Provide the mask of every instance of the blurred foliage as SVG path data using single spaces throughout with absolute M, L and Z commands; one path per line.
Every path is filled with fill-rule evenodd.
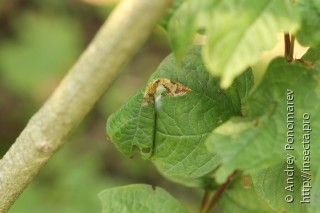
M 9 40 L 0 47 L 0 61 L 3 77 L 7 86 L 13 88 L 18 93 L 31 93 L 31 95 L 37 92 L 50 89 L 50 83 L 57 81 L 60 73 L 64 73 L 69 67 L 80 53 L 81 47 L 81 33 L 77 23 L 67 16 L 61 16 L 57 17 L 50 15 L 27 12 L 13 22 L 17 37 Z
M 130 64 L 92 111 L 75 131 L 66 143 L 46 166 L 16 202 L 9 213 L 20 212 L 101 212 L 101 206 L 97 194 L 104 189 L 115 186 L 134 183 L 145 183 L 160 186 L 167 190 L 184 204 L 192 210 L 197 210 L 200 202 L 200 192 L 173 184 L 162 178 L 151 164 L 138 158 L 130 159 L 124 158 L 108 141 L 105 134 L 105 118 L 121 105 L 140 87 L 144 85 L 150 75 L 169 52 L 168 44 L 163 33 L 160 29 L 156 29 L 152 36 L 140 50 Z M 0 123 L 0 156 L 2 157 L 31 117 L 49 96 L 95 34 L 114 6 L 117 1 L 108 1 L 106 5 L 102 5 L 100 1 L 89 1 L 69 0 L 63 1 L 49 0 L 45 1 L 37 0 L 12 0 L 8 1 L 0 1 Z

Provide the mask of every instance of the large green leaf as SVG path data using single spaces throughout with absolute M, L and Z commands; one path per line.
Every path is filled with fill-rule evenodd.
M 236 76 L 242 73 L 247 67 L 255 64 L 260 58 L 263 52 L 272 48 L 276 45 L 276 36 L 278 32 L 289 32 L 293 33 L 299 28 L 300 20 L 298 6 L 289 0 L 261 0 L 257 1 L 247 0 L 226 0 L 222 1 L 218 0 L 204 0 L 200 1 L 196 0 L 187 0 L 179 9 L 171 19 L 169 25 L 169 37 L 174 51 L 179 59 L 183 56 L 185 46 L 193 40 L 196 31 L 204 30 L 208 39 L 203 50 L 203 56 L 206 66 L 211 73 L 216 76 L 222 76 L 221 87 L 226 88 L 231 85 Z
M 313 174 L 311 178 L 312 183 L 311 196 L 311 204 L 307 205 L 309 213 L 320 213 L 320 168 L 319 164 L 316 163 L 317 157 L 316 160 L 312 159 L 312 166 L 313 164 L 312 170 L 312 174 Z M 311 63 L 313 67 L 314 66 L 316 70 L 320 71 L 320 66 L 319 62 L 320 58 L 320 49 L 319 45 L 316 47 L 311 47 L 308 51 L 301 59 L 306 60 L 308 64 Z M 319 150 L 320 148 L 320 143 L 315 143 L 317 144 L 313 144 L 312 149 L 315 150 Z M 319 128 L 319 126 L 317 126 L 312 128 L 312 129 Z M 314 121 L 313 123 L 312 121 L 312 127 L 313 125 Z M 315 153 L 318 154 L 319 156 L 319 153 Z M 319 78 L 318 81 L 319 83 Z
M 320 135 L 319 131 L 315 131 L 320 128 L 320 116 L 318 112 L 320 105 L 320 97 L 319 74 L 320 68 L 318 64 L 310 67 L 299 62 L 291 64 L 287 63 L 284 58 L 278 58 L 271 63 L 261 84 L 248 98 L 246 105 L 247 115 L 243 118 L 233 118 L 217 128 L 213 132 L 208 138 L 207 142 L 208 148 L 211 152 L 216 153 L 222 158 L 222 166 L 217 173 L 217 177 L 219 181 L 223 181 L 229 173 L 235 169 L 241 169 L 253 172 L 263 168 L 269 171 L 281 171 L 274 167 L 286 161 L 290 167 L 291 158 L 294 159 L 295 172 L 297 176 L 302 168 L 307 172 L 311 174 L 311 184 L 315 186 L 319 186 L 319 178 L 313 178 L 319 176 L 320 147 L 320 143 L 317 139 Z M 254 181 L 259 185 L 259 181 L 264 183 L 266 189 L 280 187 L 286 180 L 286 176 L 282 175 L 277 178 L 272 178 L 268 181 L 258 180 Z M 306 206 L 311 209 L 319 202 L 318 191 L 311 189 L 311 196 L 315 200 L 311 200 L 311 204 Z M 292 144 L 291 133 L 287 136 L 291 124 L 286 124 L 293 120 L 290 114 L 290 110 L 294 110 L 294 143 Z M 301 183 L 296 185 L 295 190 L 299 191 L 298 195 L 302 193 Z M 308 184 L 308 175 L 302 178 L 303 183 Z M 301 197 L 295 197 L 296 202 L 300 201 Z M 288 207 L 289 212 L 297 212 Z M 292 94 L 294 97 L 293 101 L 290 101 Z M 311 172 L 307 171 L 310 164 Z M 306 119 L 308 114 L 311 119 Z M 278 205 L 273 200 L 274 206 Z M 313 58 L 309 53 L 309 58 Z M 313 131 L 309 131 L 309 126 Z M 271 193 L 268 199 L 271 199 Z M 301 175 L 305 175 L 302 171 Z
M 226 167 L 235 168 L 240 168 L 248 170 L 265 167 L 287 158 L 286 151 L 284 147 L 287 138 L 287 93 L 294 92 L 295 116 L 295 122 L 297 125 L 295 132 L 297 139 L 302 137 L 302 116 L 306 111 L 312 115 L 312 126 L 315 128 L 319 127 L 320 121 L 317 109 L 320 105 L 320 89 L 318 81 L 319 79 L 319 71 L 310 68 L 297 62 L 293 64 L 289 64 L 282 58 L 278 58 L 272 62 L 261 85 L 252 93 L 248 99 L 247 106 L 247 114 L 245 118 L 234 118 L 215 129 L 208 140 L 208 145 L 209 149 L 223 156 L 223 162 Z M 293 143 L 296 149 L 291 153 L 302 158 L 300 143 Z M 314 155 L 313 160 L 320 160 L 320 157 Z M 313 131 L 315 138 L 319 133 Z M 319 144 L 314 140 L 314 146 Z
M 208 152 L 205 146 L 204 142 L 208 134 L 216 127 L 230 118 L 231 116 L 240 115 L 241 111 L 241 99 L 245 97 L 253 82 L 253 77 L 250 70 L 238 78 L 235 83 L 227 90 L 220 89 L 217 78 L 212 77 L 207 71 L 204 66 L 201 59 L 201 50 L 200 46 L 193 46 L 187 49 L 187 53 L 183 59 L 180 69 L 177 69 L 175 57 L 171 55 L 164 60 L 149 80 L 145 94 L 141 90 L 116 112 L 110 116 L 107 122 L 107 133 L 119 151 L 130 157 L 133 150 L 138 149 L 144 158 L 150 158 L 155 164 L 161 173 L 174 179 L 184 182 L 191 178 L 199 178 L 209 173 L 216 168 L 219 162 L 215 155 Z M 159 80 L 170 82 L 168 84 L 160 85 L 156 85 Z M 170 94 L 168 87 L 172 87 L 177 94 Z M 183 87 L 188 88 L 188 90 L 182 91 Z M 163 91 L 159 90 L 162 86 Z
M 153 189 L 151 185 L 138 184 L 126 186 L 108 189 L 100 193 L 99 197 L 103 205 L 102 210 L 103 213 L 112 213 L 116 212 L 127 213 L 166 213 L 170 212 L 181 213 L 186 213 L 189 211 L 176 200 L 167 192 L 161 188 L 158 187 Z
M 300 43 L 306 46 L 312 46 L 319 45 L 320 43 L 320 27 L 319 29 L 320 23 L 320 1 L 316 0 L 309 0 L 307 1 L 303 0 L 299 0 L 298 3 L 300 9 L 302 21 L 301 25 L 301 29 L 297 32 L 297 37 Z
M 261 0 L 257 1 L 247 0 L 237 1 L 239 0 L 225 0 L 216 5 L 208 16 L 206 29 L 208 40 L 203 51 L 203 55 L 206 65 L 212 74 L 217 75 L 222 77 L 221 84 L 223 88 L 230 86 L 234 78 L 244 71 L 247 67 L 256 63 L 259 59 L 264 51 L 268 50 L 276 45 L 276 33 L 285 31 L 292 32 L 296 31 L 299 25 L 299 13 L 289 0 Z

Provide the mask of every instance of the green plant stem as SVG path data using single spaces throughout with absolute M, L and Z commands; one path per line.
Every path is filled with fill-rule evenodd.
M 209 200 L 209 193 L 208 195 L 206 191 L 206 193 L 203 200 L 202 205 L 202 209 L 201 207 L 200 213 L 209 213 L 211 209 L 221 196 L 222 194 L 227 188 L 237 173 L 236 169 L 234 172 L 230 174 L 225 182 L 221 185 L 219 187 L 211 198 Z
M 159 19 L 165 13 L 167 8 L 172 4 L 173 0 L 122 0 L 101 28 L 91 43 L 65 77 L 52 95 L 40 109 L 29 121 L 27 125 L 10 149 L 0 161 L 0 212 L 7 212 L 11 206 L 40 170 L 52 156 L 57 149 L 63 145 L 65 139 L 75 126 L 76 127 L 118 75 L 122 69 L 133 56 L 151 32 Z

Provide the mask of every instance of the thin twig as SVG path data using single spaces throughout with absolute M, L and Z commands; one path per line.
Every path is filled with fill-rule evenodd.
M 297 61 L 309 67 L 309 68 L 313 68 L 315 65 L 315 63 L 311 61 L 305 60 L 301 58 L 299 59 L 295 59 L 295 61 Z
M 209 213 L 211 209 L 221 196 L 222 194 L 227 188 L 237 173 L 237 170 L 234 171 L 234 172 L 230 174 L 225 182 L 221 185 L 219 187 L 216 191 L 214 195 L 210 198 L 210 200 L 206 206 L 201 210 L 201 213 Z
M 284 36 L 284 55 L 286 59 L 288 62 L 292 62 L 292 57 L 290 56 L 291 48 L 291 40 L 290 35 L 289 33 L 285 33 Z
M 294 58 L 294 54 L 295 40 L 295 35 L 291 34 L 290 41 L 290 49 L 289 54 L 292 61 Z
M 291 37 L 289 33 L 285 33 L 284 36 L 284 55 L 287 61 L 287 62 L 291 63 L 294 59 L 294 51 L 295 39 L 295 35 L 292 34 Z
M 206 209 L 205 208 L 208 204 L 208 203 L 210 196 L 210 192 L 211 194 L 210 190 L 206 190 L 204 195 L 202 201 L 200 209 L 201 212 L 202 209 Z

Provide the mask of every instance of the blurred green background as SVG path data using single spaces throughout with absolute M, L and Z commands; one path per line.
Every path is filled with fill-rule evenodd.
M 201 191 L 188 188 L 170 182 L 162 178 L 150 162 L 141 160 L 137 157 L 131 159 L 127 159 L 117 152 L 105 135 L 105 124 L 107 117 L 124 103 L 138 88 L 142 86 L 161 61 L 170 51 L 165 33 L 157 27 L 154 32 L 143 47 L 138 52 L 129 65 L 81 124 L 68 139 L 67 143 L 60 149 L 32 183 L 24 192 L 11 209 L 9 213 L 31 212 L 35 213 L 42 212 L 100 212 L 101 208 L 97 195 L 101 191 L 107 188 L 134 183 L 146 183 L 163 187 L 177 198 L 193 212 L 198 210 L 201 198 Z M 12 0 L 8 1 L 0 1 L 0 135 L 0 156 L 2 157 L 26 124 L 31 116 L 38 110 L 85 48 L 113 8 L 116 0 L 105 0 Z

